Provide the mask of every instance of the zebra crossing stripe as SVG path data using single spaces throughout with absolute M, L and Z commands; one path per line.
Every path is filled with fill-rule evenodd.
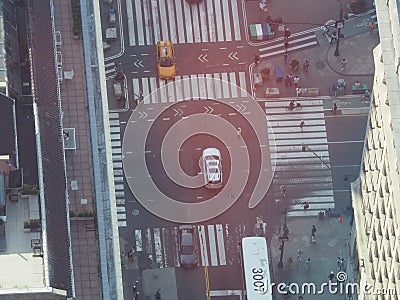
M 165 88 L 161 88 L 165 85 L 165 82 L 164 81 L 160 81 L 159 83 L 160 87 L 161 87 L 159 91 L 160 95 L 160 102 L 162 103 L 166 103 L 167 101 L 167 92 Z
M 207 0 L 207 4 L 208 26 L 210 38 L 210 42 L 216 42 L 216 33 L 214 20 L 213 5 L 212 0 Z
M 223 73 L 221 74 L 222 80 L 222 89 L 223 97 L 226 98 L 230 98 L 229 88 L 228 75 L 227 73 Z
M 188 4 L 187 1 L 184 1 L 184 7 L 183 5 L 184 11 L 184 22 L 185 26 L 181 29 L 185 28 L 186 30 L 186 42 L 189 43 L 193 43 L 193 33 L 191 17 L 190 8 L 189 2 Z
M 234 21 L 236 20 L 240 20 L 238 12 L 238 5 L 237 0 L 231 0 L 231 4 L 233 16 L 232 15 L 234 22 L 233 21 L 234 28 L 235 40 L 237 41 L 241 40 L 241 36 L 239 23 Z
M 191 97 L 190 82 L 189 80 L 185 80 L 183 81 L 184 93 L 184 99 L 190 99 Z M 186 76 L 183 76 L 183 79 L 187 79 L 190 77 Z
M 168 84 L 167 85 L 168 101 L 169 102 L 175 102 L 175 91 L 174 86 L 175 88 L 174 84 L 170 83 Z
M 134 21 L 133 12 L 132 2 L 129 0 L 127 2 L 126 0 L 127 6 L 127 17 L 128 25 L 129 31 L 128 29 L 129 45 L 131 45 L 131 46 L 136 44 L 135 37 L 135 25 Z M 137 2 L 141 0 L 136 0 L 136 2 Z
M 207 97 L 207 92 L 206 88 L 205 75 L 199 75 L 198 77 L 199 95 L 201 99 L 206 99 Z
M 142 232 L 140 229 L 136 229 L 135 231 L 134 242 L 135 248 L 134 248 L 136 252 L 140 252 L 143 251 L 143 247 Z
M 153 26 L 154 42 L 155 44 L 159 41 L 161 40 L 160 32 L 159 17 L 158 13 L 157 0 L 151 0 L 151 13 L 153 22 Z
M 223 21 L 221 11 L 220 0 L 214 0 L 215 7 L 214 12 L 215 10 L 215 16 L 217 33 L 217 37 L 219 42 L 220 42 L 224 41 L 224 37 L 222 19 Z M 212 1 L 209 1 L 210 5 L 212 5 Z
M 178 229 L 179 228 L 175 227 L 173 229 L 173 237 L 175 249 L 174 254 L 174 260 L 175 266 L 180 266 L 179 252 L 180 252 L 179 246 L 178 235 Z
M 225 247 L 224 242 L 224 237 L 223 233 L 224 233 L 222 224 L 218 224 L 216 225 L 217 235 L 218 250 L 219 258 L 219 264 L 222 265 L 226 265 Z
M 210 99 L 215 99 L 214 88 L 212 78 L 212 74 L 206 74 L 206 87 L 209 100 Z
M 207 20 L 204 4 L 205 6 L 204 1 L 199 4 L 200 10 L 199 8 L 200 19 L 200 23 L 204 26 L 201 26 L 202 42 L 208 42 L 208 29 L 206 25 L 207 24 Z
M 160 230 L 159 228 L 155 228 L 153 229 L 154 235 L 153 233 L 154 240 L 155 256 L 157 265 L 160 266 L 164 266 L 163 261 L 162 249 L 161 236 Z
M 183 18 L 181 2 L 177 0 L 176 5 L 176 14 L 177 28 L 179 28 L 178 33 L 179 43 L 185 43 L 185 33 L 184 29 L 186 26 L 183 22 Z
M 143 9 L 144 15 L 143 13 L 144 20 L 144 24 L 140 22 L 138 26 L 144 26 L 146 38 L 146 44 L 148 45 L 152 44 L 152 39 L 153 35 L 150 31 L 151 27 L 151 21 L 150 23 L 151 17 L 151 16 L 149 4 L 150 4 L 149 1 L 135 0 L 136 2 L 135 6 L 137 6 L 141 7 L 141 3 L 142 3 Z M 130 46 L 135 46 L 131 44 L 130 44 Z
M 227 0 L 223 0 L 222 2 L 223 8 L 224 17 L 225 33 L 226 36 L 225 37 L 227 41 L 231 41 L 232 40 L 231 33 L 231 28 L 229 14 L 229 9 L 228 2 Z
M 230 72 L 229 75 L 229 82 L 233 83 L 232 84 L 236 85 L 236 77 L 234 72 Z M 237 98 L 238 96 L 237 89 L 233 88 L 232 90 L 231 88 L 232 98 Z
M 210 252 L 211 266 L 216 266 L 218 265 L 217 252 L 215 237 L 214 225 L 209 225 L 207 226 L 208 230 L 208 235 L 210 248 Z
M 179 77 L 177 78 L 178 80 L 176 81 L 175 82 L 175 87 L 176 95 L 176 99 L 182 99 L 183 95 L 182 94 L 182 82 L 183 81 L 179 80 Z
M 198 228 L 199 237 L 200 249 L 201 265 L 204 266 L 209 266 L 208 256 L 207 243 L 206 245 L 207 240 L 206 239 L 205 226 L 203 225 L 199 225 Z
M 159 9 L 160 18 L 161 22 L 161 34 L 162 40 L 169 40 L 168 21 L 168 19 L 166 13 L 166 9 L 165 0 L 158 0 L 160 1 L 160 5 L 158 5 Z
M 140 0 L 136 0 L 135 5 L 136 13 L 136 17 L 137 23 L 141 25 L 143 24 L 142 15 L 141 5 L 138 5 L 138 2 L 140 2 Z M 143 26 L 137 26 L 138 40 L 139 45 L 144 45 L 145 41 L 144 40 L 144 35 Z M 132 6 L 132 4 L 130 0 L 128 0 L 129 4 L 127 5 Z M 131 34 L 129 34 L 129 36 L 132 35 L 135 36 L 134 32 Z M 130 30 L 128 31 L 130 32 Z
M 170 32 L 171 36 L 170 39 L 172 42 L 173 43 L 177 43 L 177 32 L 175 24 L 175 19 L 176 19 L 174 11 L 174 8 L 172 0 L 167 0 L 167 4 L 169 16 L 168 18 L 169 22 Z
M 168 233 L 170 231 L 166 229 L 168 228 L 162 228 L 161 231 L 161 245 L 163 246 L 162 249 L 162 253 L 164 260 L 164 267 L 168 267 L 170 266 L 168 257 L 167 252 L 167 246 L 166 248 L 167 241 L 169 238 L 170 237 Z
M 153 237 L 151 228 L 147 228 L 145 233 L 146 243 L 146 250 L 148 255 L 151 261 L 152 260 L 153 262 Z
M 193 19 L 192 25 L 193 23 L 194 39 L 196 43 L 202 42 L 200 29 L 201 24 L 199 22 L 198 10 L 197 6 L 192 6 L 192 21 Z
M 191 75 L 190 78 L 191 78 L 190 83 L 191 81 L 192 91 L 192 98 L 194 99 L 198 99 L 199 97 L 199 91 L 198 87 L 197 76 L 195 75 Z

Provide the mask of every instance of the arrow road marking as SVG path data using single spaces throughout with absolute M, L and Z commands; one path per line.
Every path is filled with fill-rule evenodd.
M 141 63 L 144 62 L 140 60 L 136 60 L 133 64 L 137 67 L 143 67 L 145 66 Z
M 208 61 L 207 58 L 207 54 L 202 54 L 198 57 L 198 61 L 199 60 L 202 62 L 207 62 Z
M 232 60 L 238 60 L 239 58 L 237 56 L 237 51 L 233 51 L 227 56 Z
M 242 104 L 239 104 L 235 105 L 235 106 L 240 113 L 244 112 L 245 111 L 247 107 L 244 105 Z
M 149 115 L 145 112 L 138 111 L 139 115 L 139 119 L 143 119 L 142 118 L 144 119 Z
M 213 112 L 215 110 L 210 106 L 206 106 L 205 108 L 204 106 L 206 113 L 210 113 L 209 114 Z
M 175 112 L 174 116 L 173 114 L 174 117 L 179 116 L 180 116 L 184 113 L 183 112 L 180 108 L 176 109 L 175 108 L 173 109 Z

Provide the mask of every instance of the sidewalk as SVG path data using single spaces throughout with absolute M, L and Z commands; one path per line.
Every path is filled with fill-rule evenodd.
M 321 220 L 317 217 L 313 218 L 289 218 L 287 224 L 290 231 L 289 237 L 289 241 L 285 242 L 283 262 L 284 262 L 284 268 L 279 270 L 278 265 L 280 254 L 279 248 L 280 242 L 275 235 L 271 241 L 271 253 L 274 272 L 274 281 L 276 284 L 283 282 L 297 283 L 301 289 L 301 284 L 306 283 L 314 283 L 319 291 L 321 283 L 328 282 L 328 276 L 331 270 L 336 274 L 338 273 L 337 258 L 342 257 L 345 261 L 345 267 L 349 260 L 349 251 L 348 242 L 350 238 L 351 227 L 350 223 L 350 216 L 344 215 L 344 222 L 339 222 L 337 217 Z M 320 299 L 328 300 L 339 299 L 347 299 L 345 293 L 330 294 L 326 286 L 323 295 L 314 295 L 302 292 L 292 297 L 296 300 L 299 295 L 303 296 L 305 300 Z M 312 224 L 316 226 L 316 243 L 311 245 L 310 241 Z M 302 249 L 304 253 L 302 263 L 297 263 L 297 249 Z M 307 258 L 311 258 L 310 268 L 307 270 L 304 262 Z M 290 257 L 294 260 L 293 264 L 289 267 L 288 260 Z M 283 295 L 277 294 L 276 300 L 284 299 Z
M 75 128 L 76 136 L 76 150 L 66 150 L 65 153 L 69 194 L 70 210 L 76 213 L 81 212 L 95 212 L 95 200 L 93 194 L 90 148 L 89 124 L 86 97 L 86 88 L 84 70 L 84 64 L 82 54 L 81 39 L 74 40 L 72 30 L 73 26 L 72 19 L 71 1 L 54 0 L 55 30 L 61 32 L 62 46 L 61 44 L 63 71 L 73 71 L 72 79 L 64 79 L 61 85 L 61 97 L 63 114 L 63 128 Z M 74 268 L 74 276 L 76 299 L 101 299 L 101 288 L 98 257 L 98 243 L 96 239 L 95 228 L 96 224 L 94 220 L 71 220 L 72 259 Z M 77 181 L 77 190 L 71 190 L 71 181 Z
M 372 87 L 374 68 L 372 50 L 379 42 L 378 32 L 371 35 L 367 32 L 349 38 L 341 39 L 339 49 L 340 56 L 336 57 L 333 54 L 336 48 L 336 44 L 315 47 L 307 50 L 295 52 L 291 52 L 289 47 L 289 56 L 288 63 L 284 65 L 283 55 L 273 57 L 262 61 L 257 65 L 253 67 L 252 72 L 260 72 L 264 68 L 269 68 L 271 71 L 271 77 L 268 81 L 264 81 L 262 86 L 255 89 L 255 98 L 265 98 L 265 91 L 267 87 L 277 87 L 280 91 L 280 97 L 295 97 L 296 95 L 294 86 L 285 87 L 284 79 L 282 82 L 276 82 L 274 74 L 274 67 L 278 65 L 282 67 L 282 73 L 284 77 L 289 74 L 298 75 L 300 79 L 299 86 L 303 88 L 319 88 L 319 96 L 329 96 L 329 87 L 340 78 L 343 78 L 347 84 L 346 96 L 351 94 L 351 84 L 358 80 L 362 83 L 367 83 L 369 88 Z M 300 66 L 299 70 L 292 72 L 290 64 L 291 59 L 295 59 L 300 62 Z M 305 60 L 309 60 L 310 68 L 308 72 L 303 71 L 302 65 Z M 347 65 L 344 71 L 340 71 L 341 62 L 344 57 L 347 61 Z M 317 31 L 316 34 L 321 34 Z

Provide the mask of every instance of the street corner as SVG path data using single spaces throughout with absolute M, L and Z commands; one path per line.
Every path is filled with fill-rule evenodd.
M 373 54 L 373 49 L 379 44 L 379 37 L 377 32 L 369 33 L 368 31 L 355 36 L 341 39 L 339 47 L 339 55 L 335 57 L 336 46 L 329 47 L 326 53 L 328 66 L 335 72 L 342 75 L 353 76 L 373 76 L 374 69 Z M 343 66 L 343 60 L 347 61 Z

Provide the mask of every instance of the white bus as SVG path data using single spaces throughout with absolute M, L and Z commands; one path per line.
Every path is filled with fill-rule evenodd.
M 246 286 L 247 300 L 272 300 L 272 294 L 271 279 L 269 263 L 269 259 L 266 239 L 263 237 L 246 237 L 242 239 L 242 246 L 243 266 Z

